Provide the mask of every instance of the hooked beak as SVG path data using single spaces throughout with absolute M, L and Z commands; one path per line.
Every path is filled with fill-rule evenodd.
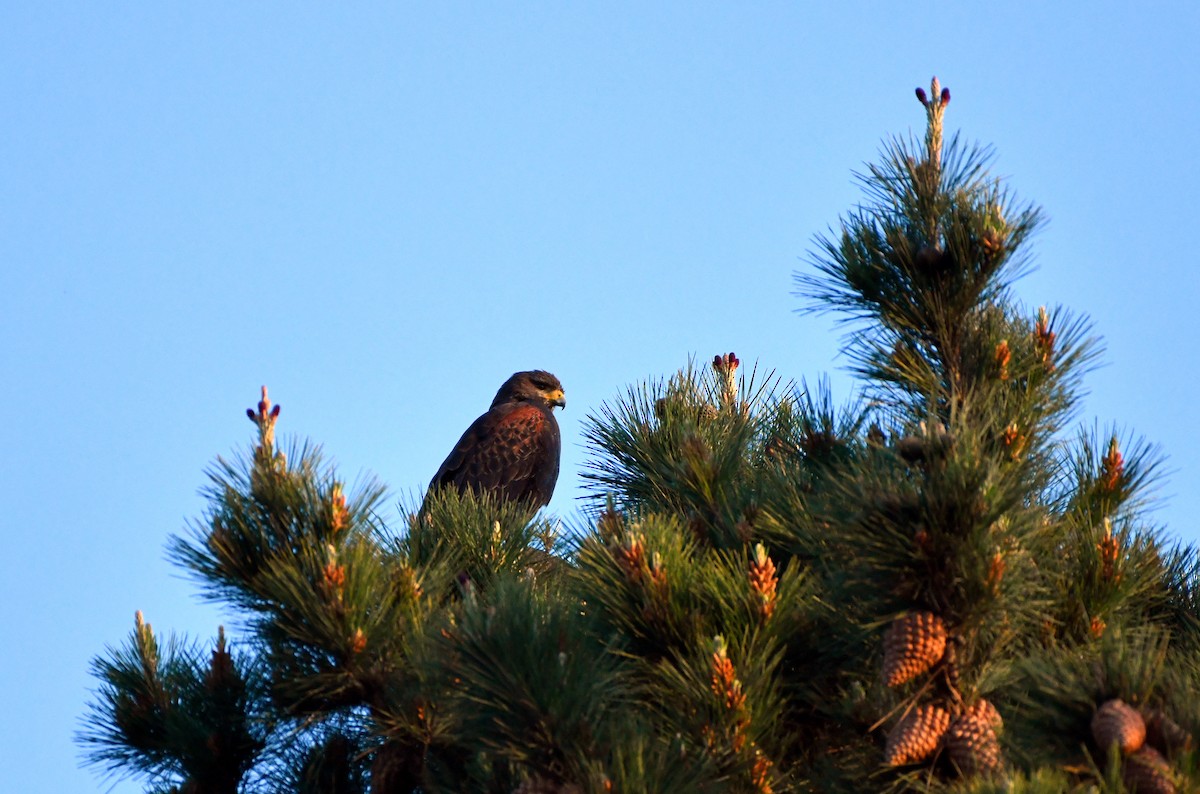
M 565 409 L 566 403 L 564 392 L 561 390 L 555 390 L 546 394 L 546 397 L 550 405 Z

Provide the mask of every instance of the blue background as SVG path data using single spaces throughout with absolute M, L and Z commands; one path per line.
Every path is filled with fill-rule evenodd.
M 1109 348 L 1079 419 L 1126 426 L 1160 444 L 1173 471 L 1152 521 L 1191 543 L 1198 540 L 1200 437 L 1192 406 L 1197 380 L 1197 212 L 1200 13 L 1194 3 L 354 3 L 6 3 L 0 28 L 0 300 L 3 546 L 0 759 L 6 792 L 97 791 L 109 784 L 79 765 L 73 738 L 89 696 L 88 659 L 129 634 L 137 608 L 157 627 L 209 638 L 230 616 L 197 600 L 195 588 L 164 560 L 164 541 L 204 508 L 197 494 L 208 462 L 252 440 L 245 414 L 264 382 L 283 409 L 279 432 L 320 440 L 348 478 L 370 471 L 392 487 L 391 506 L 418 494 L 460 433 L 513 370 L 540 367 L 556 372 L 567 387 L 562 478 L 551 509 L 569 523 L 579 510 L 582 419 L 631 384 L 726 350 L 797 381 L 830 372 L 838 400 L 851 394 L 832 317 L 798 317 L 792 282 L 820 234 L 861 197 L 850 173 L 876 157 L 882 137 L 923 129 L 913 89 L 937 74 L 953 93 L 946 126 L 997 147 L 996 169 L 1052 219 L 1033 243 L 1039 270 L 1017 286 L 1029 306 L 1062 303 L 1091 316 Z

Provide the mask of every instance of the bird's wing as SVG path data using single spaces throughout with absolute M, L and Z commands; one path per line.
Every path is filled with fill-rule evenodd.
M 480 417 L 468 428 L 433 478 L 430 488 L 453 484 L 460 489 L 495 492 L 509 499 L 518 499 L 530 496 L 529 486 L 546 458 L 544 439 L 547 422 L 552 420 L 543 409 L 528 404 L 505 404 L 492 409 Z M 557 427 L 553 433 L 557 440 Z M 557 454 L 553 463 L 557 466 Z
M 560 466 L 561 446 L 560 431 L 552 412 L 548 412 L 547 419 L 540 432 L 540 460 L 535 464 L 536 471 L 530 493 L 537 503 L 544 506 L 550 502 L 558 478 Z

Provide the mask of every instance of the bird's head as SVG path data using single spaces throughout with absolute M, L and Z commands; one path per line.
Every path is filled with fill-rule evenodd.
M 565 408 L 566 403 L 563 389 L 559 380 L 551 373 L 540 370 L 517 372 L 501 386 L 492 403 L 492 407 L 511 402 L 531 402 L 543 404 L 551 408 L 556 407 Z

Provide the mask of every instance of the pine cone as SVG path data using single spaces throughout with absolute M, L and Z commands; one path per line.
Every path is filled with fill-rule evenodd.
M 906 461 L 913 463 L 924 460 L 926 456 L 926 445 L 925 440 L 917 436 L 905 436 L 898 441 L 896 445 L 897 453 Z
M 896 452 L 902 459 L 911 464 L 916 464 L 944 458 L 954 445 L 955 441 L 955 436 L 942 428 L 930 433 L 904 436 L 896 442 Z
M 981 699 L 965 712 L 963 717 L 971 716 L 983 722 L 997 732 L 1003 727 L 1003 719 L 995 706 L 985 699 Z
M 929 669 L 941 659 L 945 651 L 947 632 L 944 621 L 933 612 L 919 611 L 904 615 L 894 620 L 884 637 L 883 679 L 887 686 L 896 686 L 909 681 Z
M 938 705 L 924 705 L 916 708 L 894 726 L 887 738 L 884 763 L 889 766 L 899 766 L 921 762 L 936 750 L 950 723 L 950 714 Z
M 913 260 L 914 268 L 917 273 L 930 279 L 937 279 L 952 270 L 954 266 L 954 260 L 948 253 L 934 246 L 922 246 L 917 252 Z
M 1172 756 L 1178 753 L 1192 750 L 1195 745 L 1192 735 L 1175 722 L 1160 709 L 1151 709 L 1144 713 L 1147 733 L 1146 742 L 1165 755 Z
M 1178 789 L 1173 781 L 1172 769 L 1164 757 L 1151 747 L 1145 746 L 1127 758 L 1123 775 L 1124 784 L 1135 794 L 1177 794 Z
M 999 713 L 991 703 L 985 700 L 980 700 L 963 714 L 949 729 L 946 736 L 946 748 L 951 760 L 964 776 L 994 773 L 1001 765 L 1001 751 L 996 731 L 1002 723 Z
M 1146 724 L 1138 711 L 1119 699 L 1111 699 L 1100 706 L 1092 719 L 1091 726 L 1093 737 L 1101 750 L 1106 751 L 1115 743 L 1122 754 L 1129 755 L 1142 747 L 1146 737 Z

